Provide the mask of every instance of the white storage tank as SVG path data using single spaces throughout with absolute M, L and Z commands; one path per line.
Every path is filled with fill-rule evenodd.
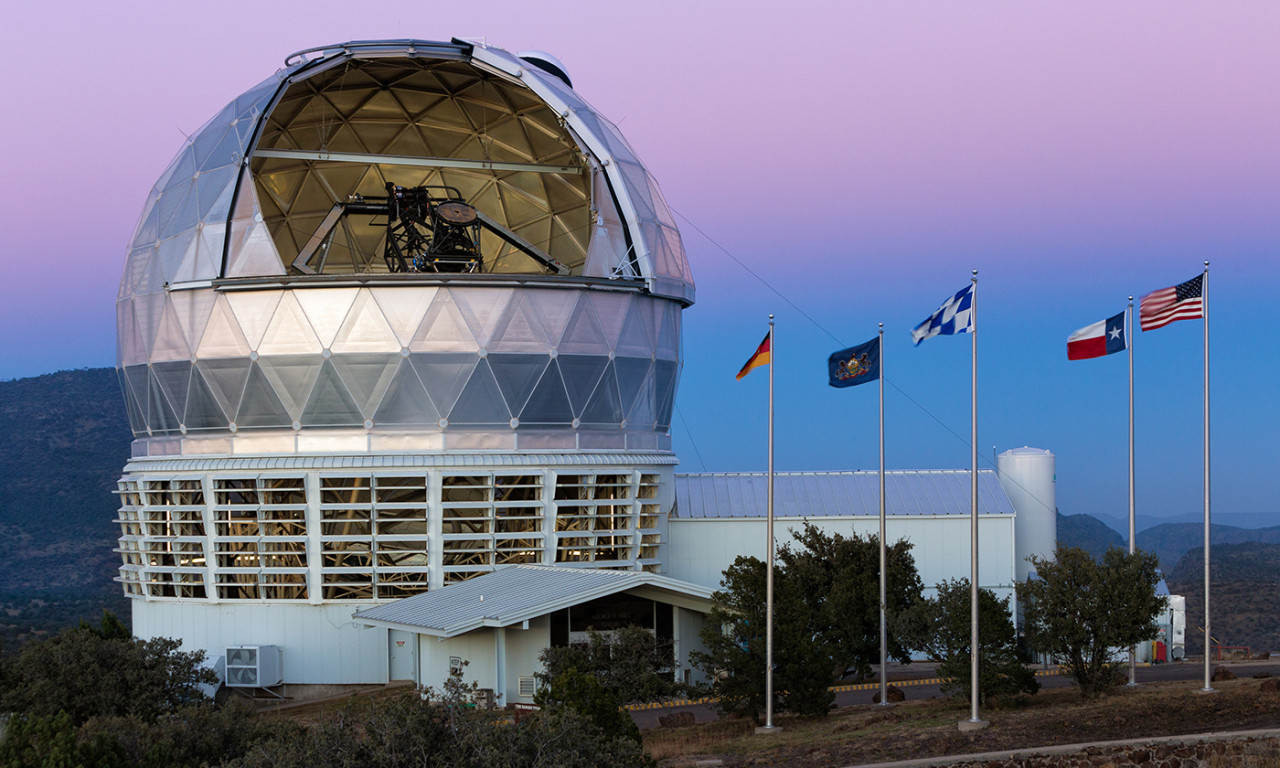
M 1055 457 L 1051 451 L 1023 446 L 1003 452 L 997 456 L 997 475 L 1015 511 L 1015 549 L 1017 561 L 1016 574 L 1017 581 L 1025 581 L 1032 569 L 1026 558 L 1031 555 L 1051 558 L 1057 543 L 1056 528 L 1057 518 Z

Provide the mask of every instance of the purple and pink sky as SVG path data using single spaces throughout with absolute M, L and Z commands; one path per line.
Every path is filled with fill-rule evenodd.
M 1192 278 L 1210 258 L 1214 514 L 1254 514 L 1256 523 L 1280 524 L 1276 437 L 1280 424 L 1280 347 L 1275 334 L 1280 275 L 1280 5 L 1272 0 L 1229 2 L 653 2 L 275 3 L 30 2 L 7 13 L 12 72 L 0 85 L 6 119 L 0 122 L 0 255 L 5 269 L 0 379 L 114 363 L 114 300 L 126 246 L 149 188 L 190 133 L 236 95 L 267 76 L 294 50 L 353 39 L 482 37 L 508 50 L 547 49 L 567 64 L 578 91 L 617 123 L 660 181 L 680 224 L 698 287 L 698 303 L 685 313 L 685 365 L 672 435 L 685 472 L 764 469 L 766 375 L 733 378 L 777 313 L 777 467 L 784 470 L 875 468 L 875 388 L 835 391 L 825 385 L 825 357 L 886 327 L 888 461 L 891 468 L 964 468 L 969 456 L 969 337 L 936 338 L 913 349 L 907 332 L 980 269 L 979 444 L 984 455 L 1027 444 L 1056 453 L 1061 512 L 1127 515 L 1126 377 L 1123 356 L 1067 363 L 1066 334 L 1121 310 L 1126 298 Z M 1137 337 L 1138 507 L 1143 516 L 1196 515 L 1201 508 L 1201 322 L 1185 321 Z

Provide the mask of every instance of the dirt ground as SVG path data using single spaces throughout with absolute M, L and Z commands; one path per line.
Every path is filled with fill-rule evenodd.
M 827 718 L 806 719 L 783 716 L 774 720 L 784 731 L 772 736 L 754 736 L 754 723 L 742 720 L 727 720 L 688 727 L 646 731 L 646 749 L 666 767 L 682 768 L 706 759 L 720 758 L 725 766 L 790 766 L 822 768 L 928 757 L 1113 740 L 1280 727 L 1280 691 L 1264 690 L 1265 680 L 1245 678 L 1215 683 L 1216 693 L 1199 693 L 1200 682 L 1149 683 L 1133 689 L 1123 687 L 1090 702 L 1082 701 L 1076 688 L 1053 689 L 1007 701 L 983 710 L 981 714 L 991 724 L 980 732 L 960 733 L 956 723 L 969 717 L 968 703 L 939 699 L 905 702 L 886 709 L 875 706 L 848 707 L 833 711 Z

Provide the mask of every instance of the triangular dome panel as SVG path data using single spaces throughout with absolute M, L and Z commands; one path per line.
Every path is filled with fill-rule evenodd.
M 611 350 L 593 305 L 588 295 L 582 293 L 557 348 L 561 354 L 605 355 Z
M 657 357 L 668 360 L 678 360 L 680 356 L 680 339 L 681 311 L 678 305 L 672 302 L 666 302 L 663 312 L 656 350 Z
M 606 369 L 587 406 L 583 411 L 580 419 L 583 424 L 606 425 L 615 425 L 621 422 L 624 415 L 618 392 L 617 379 L 614 367 L 611 363 Z
M 135 303 L 133 299 L 128 299 L 117 302 L 117 333 L 118 359 L 120 364 L 127 365 L 145 363 L 147 359 L 147 349 L 136 320 L 135 309 Z
M 650 358 L 654 353 L 653 347 L 646 326 L 645 310 L 650 309 L 653 305 L 636 299 L 632 304 L 615 346 L 616 355 L 623 356 Z
M 301 418 L 301 423 L 305 426 L 347 426 L 363 424 L 363 417 L 358 406 L 348 392 L 341 378 L 330 361 L 325 361 Z
M 148 273 L 153 269 L 156 251 L 153 242 L 135 247 L 130 253 L 126 262 L 125 269 L 117 295 L 117 300 L 126 300 L 143 290 L 142 286 L 146 283 Z
M 628 429 L 653 429 L 656 425 L 656 404 L 655 381 L 651 372 L 645 379 L 627 415 Z
M 510 303 L 506 312 L 500 321 L 487 347 L 491 352 L 528 353 L 546 353 L 551 348 L 548 340 L 527 300 L 518 294 Z
M 248 225 L 241 242 L 233 237 L 232 246 L 228 255 L 227 277 L 247 277 L 286 274 L 266 223 L 255 223 Z M 233 232 L 237 229 L 242 227 L 233 227 Z
M 344 354 L 363 353 L 380 353 L 398 352 L 401 347 L 380 309 L 377 303 L 367 289 L 362 289 L 354 301 L 346 319 L 340 328 L 331 346 L 334 353 Z
M 252 363 L 235 421 L 238 427 L 258 427 L 287 426 L 293 420 L 275 392 L 270 381 L 257 363 Z
M 631 294 L 608 292 L 596 292 L 588 295 L 595 306 L 597 316 L 604 331 L 606 341 L 611 348 L 615 347 L 628 314 L 632 298 Z
M 468 324 L 454 301 L 451 292 L 441 290 L 434 299 L 409 347 L 413 352 L 475 352 L 479 346 Z
M 606 357 L 591 355 L 560 355 L 557 360 L 574 413 L 581 414 L 585 408 L 591 394 L 595 389 L 609 361 Z
M 126 403 L 126 410 L 131 429 L 135 436 L 145 434 L 146 430 L 145 416 L 143 411 L 132 391 L 127 381 L 124 370 L 117 368 L 117 375 Z
M 140 335 L 143 342 L 146 346 L 147 358 L 149 360 L 164 309 L 167 302 L 167 298 L 164 293 L 136 294 L 133 299 L 135 317 Z
M 292 355 L 260 358 L 259 363 L 263 372 L 271 383 L 272 387 L 289 414 L 291 420 L 299 420 L 309 398 L 323 363 L 323 358 L 318 354 L 310 355 Z
M 285 291 L 258 346 L 258 353 L 263 356 L 274 355 L 296 355 L 319 354 L 322 350 L 322 346 L 317 338 L 307 317 L 295 296 L 295 291 Z
M 225 220 L 228 211 L 229 195 L 239 169 L 234 165 L 226 165 L 222 167 L 202 172 L 197 182 L 197 215 L 199 221 L 208 222 L 220 219 Z
M 450 411 L 471 374 L 478 360 L 475 354 L 459 353 L 450 354 L 413 354 L 409 358 L 435 406 L 443 415 Z
M 638 393 L 648 377 L 651 365 L 651 361 L 647 358 L 632 358 L 620 357 L 615 359 L 614 364 L 618 382 L 622 408 L 624 414 L 630 409 Z
M 169 295 L 178 321 L 189 349 L 196 349 L 199 345 L 206 324 L 212 311 L 216 296 L 213 291 L 203 290 L 193 290 L 189 291 L 174 291 Z
M 198 367 L 192 369 L 183 422 L 188 430 L 225 429 L 229 421 Z
M 511 418 L 510 411 L 506 406 L 499 387 L 486 360 L 481 359 L 478 363 L 472 375 L 451 409 L 448 418 L 451 426 L 466 425 L 490 425 L 507 424 Z
M 373 418 L 375 424 L 400 425 L 428 425 L 435 426 L 440 416 L 409 360 L 401 360 L 395 375 L 387 389 Z
M 574 415 L 559 369 L 558 361 L 552 360 L 530 396 L 519 416 L 521 424 L 559 424 L 566 425 L 572 422 Z
M 137 408 L 141 427 L 144 431 L 150 426 L 148 409 L 150 380 L 149 368 L 146 364 L 124 366 L 123 377 L 127 390 L 132 397 Z
M 247 357 L 250 353 L 250 346 L 243 333 L 225 294 L 220 294 L 216 298 L 197 351 L 197 357 L 204 359 L 230 357 Z
M 162 269 L 164 282 L 171 283 L 187 282 L 196 279 L 198 249 L 197 245 L 199 233 L 195 228 L 180 232 L 175 236 L 161 241 L 157 247 L 157 259 Z
M 149 403 L 148 422 L 153 432 L 167 433 L 180 431 L 180 424 L 173 407 L 163 392 L 158 380 L 153 371 L 150 377 L 149 388 Z
M 202 359 L 197 363 L 197 367 L 212 393 L 218 401 L 223 412 L 233 418 L 242 398 L 250 367 L 250 361 L 246 358 L 230 358 L 228 359 Z
M 322 346 L 327 348 L 331 345 L 347 315 L 359 292 L 359 288 L 330 288 L 316 289 L 294 290 L 298 301 Z
M 278 291 L 237 291 L 224 294 L 232 312 L 250 348 L 257 349 L 280 301 L 282 292 Z
M 559 290 L 537 289 L 527 289 L 523 293 L 534 315 L 539 321 L 550 344 L 554 347 L 562 337 L 568 321 L 577 303 L 565 298 L 573 295 Z
M 192 366 L 189 360 L 174 361 L 153 363 L 152 373 L 173 410 L 175 416 L 180 416 L 185 412 L 188 389 Z
M 670 427 L 677 381 L 678 377 L 678 363 L 659 360 L 655 362 L 654 371 L 658 407 L 657 418 L 658 428 L 666 430 Z
M 451 291 L 452 297 L 466 319 L 476 340 L 482 347 L 486 346 L 505 310 L 513 292 L 504 288 L 470 288 L 463 290 Z
M 551 359 L 547 355 L 503 354 L 490 354 L 487 359 L 510 412 L 516 414 L 521 411 Z
M 364 414 L 371 418 L 403 359 L 397 356 L 360 354 L 362 355 L 338 355 L 333 357 L 332 361 L 346 385 L 349 392 Z
M 159 223 L 160 207 L 150 200 L 141 224 L 140 224 L 132 242 L 133 246 L 144 245 L 153 245 L 159 238 Z
M 428 287 L 398 288 L 372 288 L 372 293 L 393 332 L 402 345 L 408 347 L 433 301 L 439 289 L 435 287 Z

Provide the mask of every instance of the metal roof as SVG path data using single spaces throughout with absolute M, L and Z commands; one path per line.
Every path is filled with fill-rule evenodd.
M 479 471 L 489 468 L 521 467 L 542 468 L 589 466 L 650 466 L 679 464 L 677 457 L 666 453 L 611 453 L 568 452 L 527 454 L 445 453 L 267 456 L 228 457 L 135 457 L 125 466 L 125 472 L 135 473 L 156 470 L 166 471 L 275 470 L 394 469 L 398 468 L 419 469 L 426 467 L 462 467 Z
M 775 472 L 775 516 L 786 518 L 833 516 L 879 516 L 878 472 L 873 471 L 847 471 L 843 472 Z M 677 519 L 743 518 L 765 517 L 767 513 L 767 473 L 762 473 L 676 474 L 676 507 L 673 517 Z M 970 472 L 966 470 L 901 470 L 886 472 L 886 514 L 890 516 L 928 515 L 957 515 L 970 513 Z M 994 471 L 980 469 L 978 480 L 979 514 L 1012 515 L 1014 510 Z
M 703 610 L 710 610 L 711 589 L 647 572 L 604 570 L 526 565 L 514 565 L 469 580 L 355 613 L 353 619 L 372 625 L 407 629 L 424 634 L 450 638 L 481 627 L 506 627 L 598 598 L 637 589 L 649 592 L 648 596 L 684 605 L 695 604 Z

